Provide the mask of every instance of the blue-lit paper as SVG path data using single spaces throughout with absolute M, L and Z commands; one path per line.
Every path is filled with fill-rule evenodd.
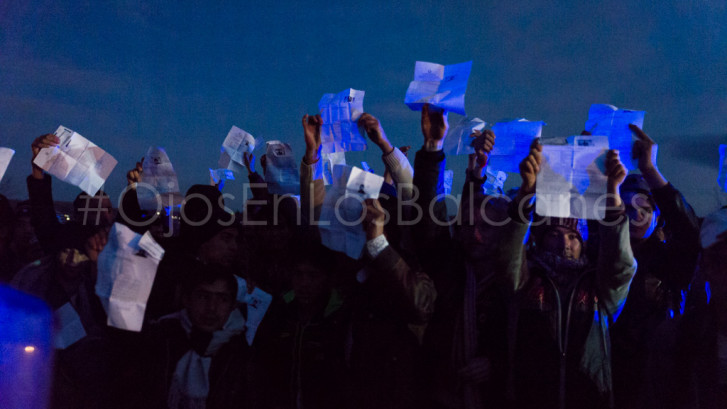
M 720 160 L 720 164 L 718 180 L 718 184 L 720 188 L 723 192 L 727 192 L 727 145 L 720 145 L 719 148 Z
M 296 159 L 294 158 L 292 149 L 289 144 L 278 141 L 268 141 L 266 151 L 266 160 L 265 179 L 270 193 L 282 195 L 287 194 L 300 195 L 300 177 Z
M 465 117 L 455 126 L 449 130 L 443 144 L 443 150 L 446 155 L 460 155 L 474 153 L 474 149 L 471 145 L 475 138 L 469 137 L 475 130 L 482 131 L 486 124 L 484 121 L 479 118 L 470 119 Z
M 323 123 L 321 127 L 321 153 L 327 153 L 366 150 L 367 146 L 366 139 L 359 130 L 357 122 L 363 111 L 363 99 L 366 92 L 349 88 L 336 94 L 324 94 L 319 103 L 319 109 Z
M 612 105 L 604 104 L 594 104 L 590 106 L 588 119 L 585 125 L 585 130 L 589 132 L 593 135 L 601 135 L 608 136 L 609 140 L 609 148 L 619 150 L 621 159 L 628 170 L 633 170 L 638 168 L 638 162 L 632 159 L 632 150 L 633 142 L 636 140 L 628 126 L 631 123 L 643 129 L 643 124 L 645 111 L 640 111 L 620 109 Z M 655 164 L 655 158 L 656 150 L 654 149 L 652 153 L 652 159 Z
M 542 127 L 546 124 L 541 121 L 529 121 L 525 119 L 520 119 L 512 121 L 495 123 L 491 130 L 495 133 L 495 145 L 489 156 L 488 166 L 501 171 L 515 173 L 519 172 L 519 164 L 529 153 L 530 146 L 533 139 L 541 137 Z
M 414 81 L 411 82 L 405 96 L 405 102 L 412 110 L 419 111 L 426 102 L 433 106 L 465 116 L 465 95 L 469 76 L 471 71 L 472 61 L 463 63 L 444 66 L 439 64 L 416 61 Z

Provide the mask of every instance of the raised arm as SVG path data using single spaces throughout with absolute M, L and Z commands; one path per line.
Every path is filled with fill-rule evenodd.
M 31 174 L 27 179 L 27 183 L 31 213 L 31 223 L 41 246 L 45 254 L 50 254 L 57 250 L 55 240 L 60 228 L 60 224 L 56 217 L 53 200 L 51 179 L 50 175 L 45 174 L 42 169 L 33 163 L 42 148 L 50 148 L 58 145 L 60 141 L 56 135 L 52 134 L 45 134 L 35 139 L 31 144 L 32 156 L 31 160 L 32 170 Z
M 325 186 L 322 177 L 322 161 L 320 160 L 321 140 L 321 130 L 322 120 L 320 115 L 311 116 L 305 115 L 302 119 L 302 125 L 304 133 L 304 138 L 306 146 L 306 151 L 300 166 L 301 213 L 305 222 L 310 223 L 319 220 L 321 208 L 325 197 Z
M 610 150 L 607 154 L 606 161 L 607 191 L 608 196 L 606 218 L 599 223 L 600 248 L 599 248 L 596 281 L 598 294 L 605 311 L 610 316 L 615 319 L 625 303 L 631 281 L 636 270 L 636 262 L 631 249 L 629 235 L 629 225 L 619 193 L 619 188 L 626 176 L 627 172 L 620 159 L 618 151 Z

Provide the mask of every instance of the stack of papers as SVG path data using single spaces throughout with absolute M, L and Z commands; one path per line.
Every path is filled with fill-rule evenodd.
M 77 186 L 89 195 L 94 196 L 105 182 L 117 163 L 115 159 L 95 144 L 72 130 L 60 125 L 54 134 L 61 140 L 58 146 L 41 149 L 33 163 L 52 175 L 66 182 Z
M 574 143 L 569 145 L 543 145 L 543 160 L 536 184 L 536 211 L 539 215 L 554 217 L 602 220 L 605 216 L 606 204 L 607 178 L 605 174 L 605 156 L 608 149 L 608 142 L 605 136 L 577 136 L 573 138 Z
M 427 103 L 443 110 L 465 115 L 464 99 L 468 80 L 471 71 L 472 61 L 463 63 L 445 66 L 433 63 L 416 61 L 414 81 L 411 82 L 405 96 L 405 102 L 412 110 L 420 111 L 423 105 Z
M 321 133 L 321 153 L 329 153 L 351 151 L 362 151 L 367 149 L 366 139 L 358 128 L 357 121 L 363 113 L 363 103 L 365 92 L 349 88 L 336 94 L 324 94 L 318 105 L 322 120 Z

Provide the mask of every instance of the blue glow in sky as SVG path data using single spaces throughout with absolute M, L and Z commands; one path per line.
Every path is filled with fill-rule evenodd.
M 233 124 L 263 139 L 279 139 L 290 143 L 299 157 L 304 151 L 299 119 L 306 113 L 316 113 L 321 94 L 353 88 L 367 91 L 363 108 L 380 119 L 393 144 L 420 147 L 419 113 L 411 111 L 402 103 L 417 60 L 449 64 L 474 60 L 466 98 L 467 115 L 493 122 L 518 117 L 546 121 L 543 137 L 564 137 L 581 131 L 591 103 L 610 103 L 620 107 L 647 111 L 644 130 L 659 142 L 659 164 L 665 176 L 686 194 L 701 215 L 718 206 L 716 183 L 719 143 L 727 143 L 727 7 L 722 1 L 604 2 L 568 2 L 555 9 L 550 1 L 507 2 L 441 2 L 425 1 L 369 2 L 261 2 L 156 4 L 125 0 L 109 5 L 92 2 L 36 1 L 0 1 L 0 145 L 14 148 L 17 152 L 0 187 L 2 193 L 15 198 L 26 198 L 25 178 L 30 172 L 30 142 L 64 124 L 100 145 L 120 162 L 105 186 L 114 199 L 125 185 L 125 174 L 151 145 L 164 146 L 178 173 L 183 191 L 192 183 L 208 183 L 208 168 L 216 164 L 222 140 Z M 367 152 L 347 155 L 350 165 L 365 160 L 380 174 L 384 168 L 375 145 Z M 454 193 L 464 180 L 465 157 L 449 158 L 448 168 L 455 170 Z M 79 190 L 54 179 L 54 193 L 57 200 L 71 200 Z M 231 182 L 224 190 L 241 197 L 240 183 Z

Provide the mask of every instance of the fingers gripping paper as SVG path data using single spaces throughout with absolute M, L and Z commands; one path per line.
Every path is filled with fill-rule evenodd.
M 513 121 L 496 123 L 492 128 L 496 138 L 495 146 L 489 156 L 488 165 L 501 171 L 508 172 L 517 173 L 520 160 L 528 155 L 532 139 L 541 137 L 542 127 L 546 124 L 541 121 L 529 121 L 525 119 L 519 119 Z
M 638 168 L 638 162 L 632 158 L 632 150 L 633 142 L 636 140 L 628 126 L 630 123 L 642 128 L 645 115 L 645 111 L 640 111 L 620 109 L 612 105 L 604 104 L 592 104 L 589 110 L 588 120 L 586 121 L 585 130 L 589 132 L 593 135 L 603 135 L 608 137 L 610 149 L 614 149 L 619 150 L 621 159 L 628 170 L 633 170 Z M 656 149 L 652 149 L 652 160 L 655 164 Z
M 447 137 L 444 141 L 443 150 L 446 155 L 460 155 L 474 153 L 474 149 L 471 145 L 474 139 L 470 136 L 475 130 L 482 131 L 487 123 L 479 118 L 472 119 L 465 117 L 452 129 L 448 133 Z
M 414 81 L 411 82 L 405 96 L 405 102 L 412 110 L 419 111 L 424 104 L 428 103 L 433 106 L 462 115 L 466 115 L 464 101 L 467 83 L 471 71 L 472 61 L 463 63 L 445 66 L 433 63 L 416 61 Z
M 323 123 L 321 127 L 321 152 L 325 154 L 334 152 L 357 151 L 367 150 L 366 140 L 362 135 L 356 123 L 363 112 L 363 103 L 365 92 L 349 88 L 336 94 L 324 94 L 319 103 L 319 109 Z
M 539 215 L 554 217 L 602 220 L 605 216 L 606 204 L 606 196 L 605 155 L 607 151 L 607 141 L 605 137 L 593 136 L 579 136 L 574 138 L 574 145 L 543 145 L 543 160 L 536 184 L 536 211 Z
M 267 141 L 265 180 L 268 185 L 268 192 L 275 194 L 285 194 L 300 195 L 300 186 L 299 171 L 294 157 L 292 149 L 289 144 L 278 141 Z
M 157 268 L 164 254 L 164 250 L 151 236 L 149 232 L 139 235 L 120 223 L 115 223 L 109 235 L 107 244 L 99 255 L 98 262 L 98 276 L 95 290 L 107 313 L 107 324 L 113 327 L 136 332 L 140 331 L 143 323 L 146 306 L 156 274 Z
M 252 153 L 256 147 L 261 143 L 261 140 L 255 138 L 249 133 L 233 125 L 222 144 L 220 158 L 218 162 L 218 167 L 222 169 L 226 169 L 236 173 L 241 172 L 244 167 L 243 153 Z
M 104 183 L 117 163 L 115 159 L 95 144 L 77 133 L 63 126 L 59 127 L 54 133 L 60 140 L 59 145 L 51 148 L 42 148 L 34 160 L 35 164 L 52 175 L 66 182 L 77 186 L 91 196 L 95 195 Z
M 342 252 L 354 259 L 360 259 L 367 239 L 361 224 L 364 218 L 363 210 L 364 208 L 363 201 L 368 198 L 376 199 L 383 183 L 383 177 L 374 174 L 355 167 L 336 165 L 333 169 L 334 182 L 332 187 L 327 193 L 322 207 L 319 228 L 322 244 L 335 251 Z
M 145 156 L 143 163 L 140 183 L 137 187 L 137 196 L 141 210 L 162 210 L 159 206 L 166 207 L 172 206 L 181 203 L 181 195 L 177 176 L 172 164 L 164 148 L 158 147 L 150 147 Z

